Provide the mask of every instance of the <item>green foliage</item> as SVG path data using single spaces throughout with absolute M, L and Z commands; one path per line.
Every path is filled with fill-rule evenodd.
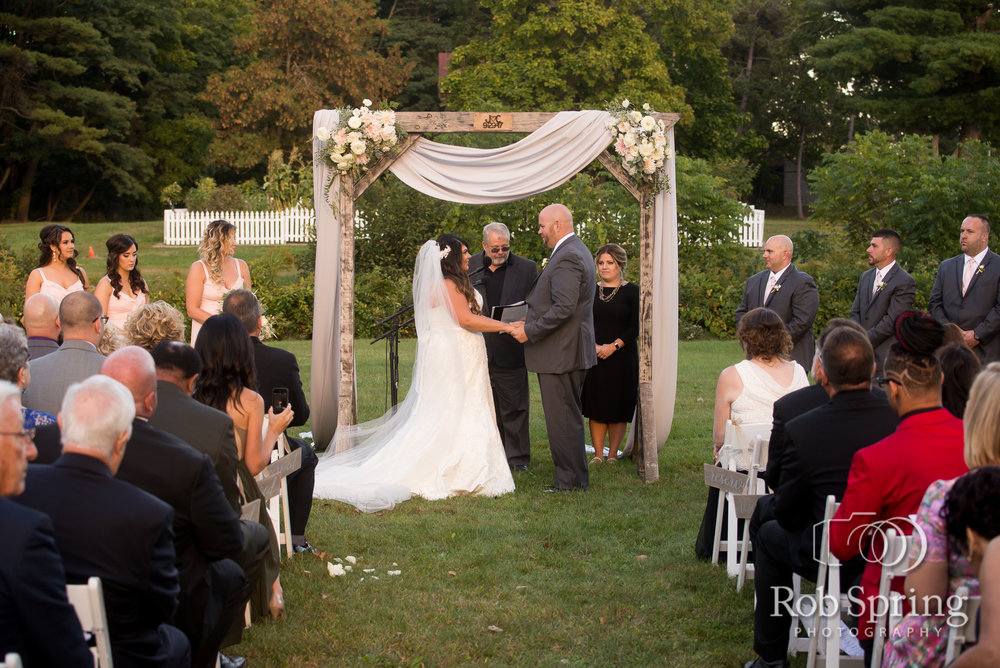
M 867 243 L 872 232 L 882 226 L 897 230 L 903 241 L 903 262 L 911 266 L 918 266 L 925 262 L 935 263 L 957 252 L 957 240 L 960 221 L 969 213 L 995 214 L 996 208 L 995 184 L 1000 180 L 1000 159 L 993 155 L 989 146 L 978 142 L 962 145 L 962 157 L 937 155 L 931 138 L 911 135 L 898 138 L 876 131 L 863 136 L 842 151 L 824 156 L 822 164 L 810 174 L 810 182 L 818 197 L 813 209 L 814 218 L 845 230 L 850 241 L 856 244 Z
M 271 153 L 268 162 L 268 171 L 263 183 L 263 191 L 266 195 L 269 206 L 273 210 L 289 209 L 298 206 L 311 208 L 313 204 L 313 172 L 311 162 L 305 160 L 297 147 L 292 147 L 286 162 L 283 151 L 277 149 Z
M 184 201 L 187 208 L 193 211 L 201 211 L 208 210 L 210 197 L 212 193 L 217 187 L 214 179 L 210 177 L 204 177 L 199 179 L 195 187 L 191 188 L 185 197 Z
M 10 318 L 19 325 L 23 310 L 25 287 L 29 273 L 37 265 L 37 251 L 29 246 L 23 246 L 18 249 L 13 248 L 4 237 L 0 237 L 0 313 L 5 318 Z
M 239 187 L 232 185 L 223 185 L 217 187 L 210 192 L 206 204 L 207 210 L 224 212 L 231 211 L 240 211 L 248 209 L 248 205 Z
M 165 206 L 174 209 L 177 203 L 180 203 L 183 193 L 181 186 L 176 181 L 161 189 L 160 202 Z

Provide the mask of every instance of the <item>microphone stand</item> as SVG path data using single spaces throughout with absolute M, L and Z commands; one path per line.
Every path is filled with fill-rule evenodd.
M 404 322 L 400 322 L 407 313 L 413 310 L 413 305 L 411 304 L 400 308 L 394 313 L 376 324 L 376 327 L 392 322 L 390 326 L 380 335 L 369 343 L 371 345 L 383 339 L 387 341 L 388 351 L 388 368 L 391 405 L 394 410 L 398 402 L 399 366 L 399 355 L 398 350 L 400 330 L 413 322 L 415 318 L 410 318 Z

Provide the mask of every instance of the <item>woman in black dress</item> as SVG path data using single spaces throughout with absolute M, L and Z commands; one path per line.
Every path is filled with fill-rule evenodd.
M 639 291 L 637 286 L 623 279 L 628 257 L 622 247 L 614 243 L 601 246 L 595 255 L 598 275 L 601 279 L 597 286 L 593 310 L 596 347 L 598 363 L 588 371 L 584 384 L 582 400 L 583 413 L 589 420 L 589 427 L 595 451 L 591 464 L 604 462 L 604 444 L 607 439 L 609 450 L 607 462 L 615 462 L 629 423 L 635 411 L 638 382 L 638 358 L 637 339 L 639 328 Z

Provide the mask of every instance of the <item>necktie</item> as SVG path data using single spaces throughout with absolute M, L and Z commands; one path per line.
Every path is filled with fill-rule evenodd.
M 970 257 L 971 258 L 967 258 L 965 270 L 963 277 L 962 289 L 962 293 L 964 297 L 973 276 L 976 264 L 975 259 Z
M 872 291 L 872 296 L 878 293 L 878 287 L 881 281 L 882 275 L 881 270 L 877 270 L 874 281 Z
M 772 272 L 766 285 L 764 296 L 764 303 L 766 303 L 772 293 L 772 290 L 776 282 L 776 276 Z

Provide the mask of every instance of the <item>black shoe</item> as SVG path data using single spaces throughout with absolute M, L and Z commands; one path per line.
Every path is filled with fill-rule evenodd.
M 543 490 L 543 493 L 550 494 L 548 493 L 565 492 L 569 492 L 573 490 L 566 488 L 557 488 L 553 487 L 549 488 Z
M 241 656 L 230 656 L 220 653 L 219 656 L 219 664 L 220 668 L 244 668 L 247 663 L 245 658 Z
M 782 659 L 774 661 L 766 661 L 758 656 L 757 658 L 745 664 L 744 668 L 788 668 L 789 664 L 787 660 Z
M 293 549 L 294 553 L 307 553 L 317 554 L 318 552 L 308 541 L 305 541 L 301 544 L 293 544 Z
M 529 465 L 527 464 L 519 464 L 511 466 L 512 470 L 521 472 L 529 470 Z

